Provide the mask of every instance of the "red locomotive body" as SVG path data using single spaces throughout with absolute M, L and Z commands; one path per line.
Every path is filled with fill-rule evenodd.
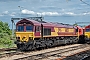
M 17 41 L 16 42 L 18 49 L 23 50 L 30 50 L 38 48 L 49 47 L 56 46 L 57 45 L 66 44 L 77 43 L 78 42 L 78 38 L 77 37 L 81 35 L 82 31 L 78 31 L 82 28 L 78 27 L 76 27 L 72 25 L 57 23 L 49 23 L 44 21 L 32 20 L 27 19 L 23 19 L 19 21 L 16 25 L 16 31 L 17 29 L 16 34 Z
M 85 38 L 87 43 L 90 43 L 90 25 L 89 25 L 85 27 L 85 34 L 84 32 Z

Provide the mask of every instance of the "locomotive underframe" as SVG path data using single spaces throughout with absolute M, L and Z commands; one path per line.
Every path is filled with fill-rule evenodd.
M 78 42 L 78 38 L 76 36 L 72 37 L 71 36 L 65 37 L 61 36 L 63 37 L 52 37 L 46 38 L 42 40 L 39 38 L 34 39 L 36 40 L 30 40 L 27 42 L 22 42 L 18 41 L 14 42 L 17 44 L 18 49 L 23 51 L 27 50 L 31 50 L 38 49 L 47 48 L 59 45 L 68 44 L 77 43 Z
M 90 43 L 90 37 L 89 39 L 86 35 L 85 37 L 85 41 L 86 43 Z

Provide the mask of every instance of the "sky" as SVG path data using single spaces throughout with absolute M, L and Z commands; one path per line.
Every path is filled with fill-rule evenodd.
M 1 21 L 9 23 L 10 29 L 11 27 L 11 18 L 26 17 L 31 17 L 42 16 L 44 17 L 44 21 L 51 22 L 56 22 L 68 24 L 74 24 L 76 22 L 90 22 L 90 5 L 88 5 L 84 3 L 79 0 L 0 0 L 0 19 Z M 90 0 L 81 0 L 83 1 L 89 4 L 90 4 Z M 89 24 L 90 24 L 90 23 L 86 23 Z

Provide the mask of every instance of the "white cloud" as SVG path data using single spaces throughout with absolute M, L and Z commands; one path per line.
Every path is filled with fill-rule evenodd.
M 80 13 L 78 13 L 67 11 L 64 10 L 66 9 L 62 9 L 62 12 L 54 12 L 56 11 L 52 12 L 48 11 L 50 12 L 46 11 L 48 12 L 37 12 L 25 9 L 21 11 L 23 13 L 21 14 L 26 14 L 37 15 L 42 16 L 40 15 L 47 16 L 61 16 L 65 15 L 72 16 L 79 16 L 86 15 L 90 15 L 90 12 Z M 13 13 L 12 16 L 14 16 Z
M 34 11 L 30 11 L 30 10 L 25 9 L 21 11 L 23 14 L 35 14 L 35 12 Z
M 11 12 L 11 13 L 7 11 L 5 11 L 1 13 L 0 16 L 15 16 L 16 14 L 16 12 Z
M 90 15 L 90 12 L 86 12 L 81 15 Z
M 41 16 L 42 14 L 38 12 L 36 14 Z
M 16 15 L 10 14 L 11 17 L 12 15 L 12 17 Z
M 60 14 L 57 12 L 36 12 L 29 10 L 25 9 L 21 11 L 23 12 L 21 13 L 26 14 L 30 14 L 34 15 L 35 14 L 39 15 L 43 15 L 46 16 L 44 15 L 53 16 L 54 15 L 55 16 Z
M 41 15 L 45 15 L 52 16 L 56 16 L 60 14 L 57 12 L 42 12 Z
M 16 14 L 17 13 L 13 12 L 9 15 L 11 16 L 15 16 Z
M 8 11 L 4 11 L 3 14 L 8 14 L 9 12 Z
M 2 16 L 9 15 L 9 12 L 7 11 L 5 11 L 1 13 L 0 16 Z
M 77 15 L 75 13 L 71 12 L 66 12 L 63 14 L 72 15 Z

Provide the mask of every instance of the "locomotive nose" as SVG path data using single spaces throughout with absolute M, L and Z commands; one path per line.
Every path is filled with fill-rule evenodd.
M 33 40 L 33 37 L 34 33 L 32 32 L 16 32 L 16 37 L 19 37 L 19 40 L 22 42 L 28 42 L 29 40 Z

